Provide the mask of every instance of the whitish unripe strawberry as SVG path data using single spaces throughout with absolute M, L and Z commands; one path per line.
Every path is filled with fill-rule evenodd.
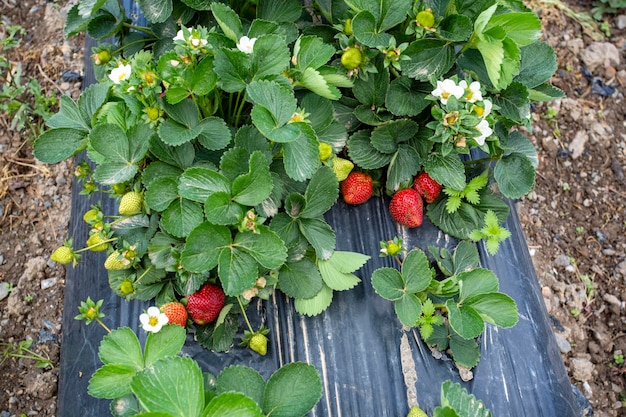
M 428 417 L 428 415 L 421 409 L 417 406 L 412 406 L 409 413 L 407 416 L 408 417 Z
M 110 270 L 122 270 L 130 268 L 130 262 L 117 259 L 120 255 L 118 251 L 116 250 L 109 255 L 106 260 L 104 264 L 105 269 Z
M 132 191 L 123 195 L 121 199 L 118 211 L 120 215 L 127 216 L 131 216 L 140 213 L 142 208 L 143 201 L 143 197 L 141 193 Z
M 104 241 L 106 240 L 98 233 L 94 233 L 87 240 L 86 244 L 90 251 L 96 252 L 100 252 L 105 251 L 109 248 L 109 243 Z
M 74 255 L 72 249 L 67 246 L 61 246 L 55 250 L 52 254 L 50 259 L 55 262 L 63 265 L 68 264 L 74 260 Z
M 263 356 L 266 355 L 267 351 L 268 340 L 266 336 L 261 333 L 255 333 L 250 339 L 249 343 L 249 347 L 254 351 L 258 353 Z
M 332 168 L 337 178 L 340 182 L 345 180 L 354 167 L 354 164 L 350 161 L 346 159 L 336 157 L 332 159 Z

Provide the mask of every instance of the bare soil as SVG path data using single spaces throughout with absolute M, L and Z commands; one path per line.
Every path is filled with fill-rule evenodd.
M 558 68 L 552 83 L 566 92 L 566 99 L 536 106 L 533 113 L 534 127 L 528 134 L 536 145 L 540 163 L 535 190 L 517 205 L 549 314 L 553 317 L 554 329 L 571 380 L 590 401 L 596 417 L 626 416 L 626 365 L 622 362 L 626 351 L 626 185 L 626 134 L 624 84 L 626 80 L 626 59 L 624 55 L 626 17 L 606 16 L 611 37 L 602 39 L 599 31 L 583 30 L 579 18 L 571 17 L 565 6 L 589 15 L 590 4 L 539 3 L 535 1 L 532 6 L 539 14 L 544 25 L 545 38 L 558 52 Z M 49 256 L 67 237 L 71 198 L 72 166 L 69 162 L 52 166 L 40 164 L 32 155 L 32 133 L 10 131 L 8 117 L 0 112 L 0 297 L 3 285 L 10 292 L 0 302 L 0 417 L 28 415 L 55 416 L 65 270 L 49 261 Z M 0 0 L 1 19 L 5 25 L 20 25 L 27 30 L 22 45 L 10 55 L 13 63 L 22 65 L 24 79 L 35 77 L 46 91 L 78 97 L 81 81 L 62 76 L 64 71 L 83 72 L 83 38 L 65 40 L 62 29 L 65 15 L 72 1 Z M 587 78 L 581 70 L 583 51 L 598 40 L 615 45 L 621 59 L 596 66 Z M 50 369 L 35 368 L 35 361 L 9 355 L 18 342 L 27 339 L 33 340 L 32 350 L 50 359 L 54 367 Z M 612 95 L 597 94 L 606 86 L 616 88 Z M 7 32 L 0 25 L 0 38 Z

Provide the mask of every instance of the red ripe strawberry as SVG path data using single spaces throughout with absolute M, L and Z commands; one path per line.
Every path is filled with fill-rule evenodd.
M 406 188 L 395 193 L 389 205 L 389 210 L 392 217 L 397 223 L 407 226 L 411 228 L 420 226 L 422 224 L 423 216 L 423 204 L 421 196 L 412 188 Z
M 165 304 L 160 307 L 161 312 L 163 312 L 168 318 L 168 323 L 172 324 L 176 324 L 182 327 L 186 326 L 188 315 L 187 311 L 185 307 L 182 303 L 174 301 Z
M 345 202 L 349 204 L 361 204 L 367 201 L 373 195 L 373 182 L 371 176 L 365 173 L 353 171 L 348 176 L 341 184 L 341 189 L 343 196 Z
M 225 296 L 223 290 L 218 286 L 211 284 L 205 284 L 197 291 L 189 296 L 187 300 L 187 310 L 191 318 L 196 324 L 203 325 L 214 321 L 218 316 L 225 303 Z
M 432 203 L 439 195 L 442 189 L 442 185 L 438 183 L 433 179 L 431 178 L 429 174 L 425 172 L 421 172 L 415 179 L 413 188 L 424 198 L 427 203 Z

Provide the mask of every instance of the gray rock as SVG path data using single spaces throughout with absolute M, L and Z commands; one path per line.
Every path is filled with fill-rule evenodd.
M 58 283 L 58 278 L 52 277 L 54 278 L 48 278 L 41 281 L 40 286 L 41 284 L 41 289 L 44 290 L 48 289 L 54 286 Z
M 6 282 L 2 282 L 1 284 L 0 282 L 0 301 L 1 301 L 6 298 L 9 294 L 9 292 L 10 284 Z
M 555 266 L 560 267 L 565 267 L 569 266 L 571 262 L 570 257 L 564 254 L 559 254 L 556 258 L 554 262 Z
M 626 15 L 620 15 L 616 17 L 615 22 L 617 29 L 621 30 L 626 28 Z
M 571 344 L 564 337 L 557 333 L 555 333 L 555 339 L 561 353 L 566 354 L 570 352 L 571 350 Z
M 591 73 L 603 72 L 606 67 L 618 67 L 621 61 L 620 52 L 616 46 L 608 42 L 595 42 L 591 44 L 580 53 L 580 58 Z
M 626 277 L 626 261 L 623 261 L 619 263 L 616 268 L 616 272 L 624 277 Z
M 584 358 L 571 358 L 570 363 L 572 370 L 572 375 L 574 379 L 583 382 L 589 381 L 593 379 L 593 375 L 594 367 L 593 363 L 589 360 Z
M 589 134 L 585 131 L 578 131 L 573 139 L 570 143 L 568 147 L 572 154 L 572 159 L 576 159 L 581 156 L 585 149 L 585 145 L 589 139 Z

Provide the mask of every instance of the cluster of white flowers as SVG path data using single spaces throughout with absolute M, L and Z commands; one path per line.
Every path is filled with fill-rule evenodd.
M 470 103 L 475 103 L 472 109 L 481 119 L 479 123 L 474 128 L 479 131 L 480 135 L 473 138 L 481 147 L 484 144 L 486 139 L 492 135 L 493 131 L 485 117 L 491 112 L 493 105 L 491 101 L 482 97 L 481 86 L 478 81 L 473 81 L 468 85 L 465 80 L 461 80 L 458 84 L 452 79 L 446 79 L 442 81 L 437 81 L 437 86 L 431 93 L 431 95 L 438 98 L 443 105 L 447 104 L 449 98 L 453 96 L 458 100 L 463 98 Z
M 169 322 L 168 316 L 161 312 L 159 308 L 154 306 L 148 308 L 146 312 L 141 314 L 139 318 L 141 324 L 145 331 L 156 333 L 160 331 L 163 326 Z

